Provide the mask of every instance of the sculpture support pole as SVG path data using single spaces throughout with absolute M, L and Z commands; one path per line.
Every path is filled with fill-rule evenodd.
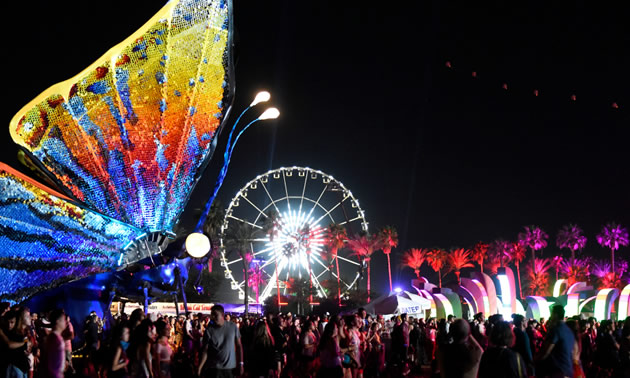
M 184 288 L 183 280 L 181 274 L 180 268 L 178 265 L 175 269 L 175 273 L 179 290 L 181 291 L 183 303 L 184 305 L 184 311 L 187 316 L 189 312 L 188 310 L 186 294 Z
M 149 307 L 148 300 L 149 302 L 148 295 L 148 288 L 146 285 L 143 289 L 144 297 L 144 314 L 147 315 L 148 313 L 148 305 Z
M 179 317 L 180 313 L 179 309 L 179 305 L 177 295 L 176 293 L 173 297 L 175 306 L 176 316 Z

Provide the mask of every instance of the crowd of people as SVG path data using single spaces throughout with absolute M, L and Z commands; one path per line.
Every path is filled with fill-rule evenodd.
M 69 377 L 76 376 L 99 377 L 309 377 L 342 378 L 373 377 L 534 377 L 630 377 L 630 317 L 624 322 L 578 318 L 565 319 L 563 306 L 553 306 L 550 319 L 530 320 L 516 314 L 507 322 L 500 314 L 486 318 L 480 313 L 471 321 L 451 317 L 437 320 L 409 317 L 405 314 L 387 319 L 380 315 L 370 316 L 363 308 L 350 314 L 333 316 L 325 315 L 296 316 L 289 313 L 243 316 L 228 315 L 220 305 L 215 305 L 209 315 L 191 314 L 177 316 L 147 315 L 140 309 L 113 317 L 107 325 L 93 312 L 84 320 L 82 335 L 75 335 L 71 319 L 60 309 L 40 314 L 31 313 L 28 308 L 3 304 L 0 308 L 0 371 L 5 377 Z M 72 351 L 72 345 L 81 339 L 81 346 Z

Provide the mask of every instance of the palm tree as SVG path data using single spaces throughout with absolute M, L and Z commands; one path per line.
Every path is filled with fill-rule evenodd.
M 437 248 L 430 251 L 427 255 L 427 260 L 429 264 L 434 271 L 438 273 L 438 277 L 439 287 L 440 289 L 442 286 L 442 278 L 441 271 L 445 264 L 447 258 L 447 254 L 445 250 Z
M 257 263 L 254 267 L 250 268 L 248 275 L 249 275 L 248 280 L 250 287 L 253 287 L 256 294 L 256 303 L 259 303 L 259 289 L 261 284 L 264 283 L 263 271 Z
M 525 246 L 531 248 L 532 254 L 532 269 L 535 269 L 535 252 L 544 248 L 547 246 L 547 242 L 548 236 L 542 229 L 537 226 L 530 226 L 528 227 L 524 227 L 525 230 L 526 231 L 518 234 L 518 241 Z
M 424 262 L 426 261 L 428 253 L 426 249 L 422 249 L 412 248 L 403 254 L 401 262 L 404 267 L 408 267 L 414 270 L 417 278 L 420 279 L 420 269 Z
M 551 266 L 550 260 L 546 259 L 541 259 L 535 258 L 534 263 L 529 271 L 529 285 L 530 295 L 544 296 L 547 294 L 549 285 L 548 273 L 547 273 Z
M 279 217 L 278 213 L 275 209 L 271 209 L 264 213 L 265 217 L 261 219 L 262 225 L 262 230 L 264 234 L 268 237 L 270 241 L 273 241 L 275 237 L 281 229 L 281 225 L 278 219 Z
M 562 272 L 567 278 L 569 286 L 577 282 L 586 282 L 588 278 L 589 272 L 589 262 L 583 259 L 572 259 L 571 261 L 567 261 L 563 262 L 562 267 Z
M 397 247 L 398 243 L 398 235 L 396 229 L 391 226 L 386 226 L 377 233 L 377 238 L 379 243 L 379 247 L 387 257 L 389 279 L 390 293 L 392 290 L 391 266 L 390 257 L 391 249 Z
M 485 267 L 489 273 L 494 275 L 498 273 L 498 269 L 509 263 L 511 258 L 510 252 L 511 248 L 511 243 L 501 239 L 499 239 L 492 242 L 489 247 Z
M 218 242 L 224 217 L 224 211 L 220 201 L 217 200 L 212 203 L 209 213 L 202 226 L 202 232 L 208 237 L 211 242 L 211 248 L 208 254 L 202 258 L 198 259 L 199 275 L 195 281 L 194 280 L 195 286 L 199 286 L 201 280 L 203 269 L 203 264 L 206 264 L 208 272 L 212 273 L 213 260 L 219 256 L 220 252 L 220 247 Z M 200 216 L 203 210 L 204 209 L 194 209 Z M 177 234 L 185 233 L 184 229 L 178 230 Z
M 367 288 L 368 300 L 368 304 L 370 301 L 370 282 L 371 278 L 370 265 L 371 256 L 377 246 L 377 244 L 374 238 L 366 234 L 364 235 L 356 235 L 351 238 L 347 241 L 347 245 L 360 260 L 363 265 L 364 261 L 367 265 L 368 273 Z
M 472 260 L 471 255 L 471 251 L 463 248 L 459 248 L 451 251 L 447 256 L 447 263 L 450 270 L 454 271 L 456 276 L 458 285 L 461 283 L 460 279 L 461 269 L 466 268 L 471 268 L 475 266 L 471 262 Z
M 559 231 L 556 240 L 556 245 L 561 249 L 569 249 L 571 252 L 571 259 L 575 261 L 575 250 L 582 250 L 586 244 L 587 238 L 583 234 L 582 229 L 576 225 L 566 225 L 561 229 Z
M 480 241 L 480 242 L 476 243 L 472 250 L 472 254 L 471 256 L 474 262 L 475 261 L 478 265 L 479 263 L 481 273 L 483 273 L 484 259 L 486 259 L 488 255 L 489 244 Z
M 511 256 L 510 252 L 513 247 L 512 243 L 502 239 L 497 239 L 491 243 L 490 248 L 489 246 L 490 253 L 494 258 L 499 260 L 500 267 L 502 267 L 510 260 Z
M 602 247 L 606 247 L 610 248 L 611 252 L 611 268 L 610 272 L 613 273 L 615 272 L 615 263 L 614 256 L 615 250 L 617 250 L 622 246 L 628 246 L 629 242 L 629 237 L 628 230 L 620 225 L 614 223 L 610 223 L 604 226 L 603 225 L 601 232 L 596 237 L 598 242 Z
M 250 262 L 253 257 L 252 250 L 252 241 L 258 237 L 259 237 L 261 231 L 257 228 L 245 223 L 239 223 L 228 231 L 232 231 L 226 236 L 226 248 L 228 252 L 236 252 L 240 257 L 243 263 L 244 281 L 244 298 L 245 314 L 248 315 L 249 305 L 249 282 Z
M 509 252 L 510 258 L 515 263 L 517 270 L 517 274 L 519 285 L 519 292 L 520 298 L 523 298 L 522 293 L 522 284 L 520 272 L 520 263 L 524 260 L 526 253 L 526 248 L 522 244 L 518 242 L 514 242 Z
M 562 256 L 557 255 L 559 256 L 555 256 L 550 260 L 553 267 L 554 267 L 556 274 L 556 282 L 559 278 L 559 273 L 562 269 L 562 266 L 564 262 L 564 260 L 562 257 Z
M 337 282 L 338 300 L 338 304 L 341 305 L 341 288 L 340 283 L 339 264 L 337 255 L 339 250 L 343 247 L 346 242 L 348 238 L 346 230 L 343 226 L 336 224 L 331 224 L 328 228 L 325 237 L 325 242 L 331 254 L 331 258 L 335 260 L 336 264 Z

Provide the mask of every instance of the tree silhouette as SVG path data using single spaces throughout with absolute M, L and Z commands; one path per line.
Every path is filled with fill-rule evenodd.
M 628 230 L 624 227 L 621 226 L 614 223 L 610 223 L 602 227 L 601 233 L 597 235 L 596 238 L 598 242 L 602 247 L 608 247 L 611 251 L 611 268 L 610 272 L 613 273 L 615 272 L 615 251 L 619 249 L 621 245 L 622 246 L 628 246 L 629 242 L 629 237 Z
M 471 262 L 472 260 L 470 251 L 463 248 L 459 248 L 451 251 L 447 256 L 447 263 L 450 270 L 454 271 L 456 276 L 458 285 L 461 283 L 460 279 L 461 269 L 466 268 L 471 268 L 475 266 Z
M 378 248 L 382 250 L 387 257 L 390 292 L 392 291 L 391 264 L 390 259 L 391 249 L 397 247 L 398 243 L 398 235 L 396 229 L 391 226 L 386 226 L 378 232 L 376 237 L 378 241 Z
M 402 257 L 401 262 L 404 267 L 408 267 L 414 270 L 417 278 L 420 279 L 420 269 L 422 265 L 423 265 L 427 258 L 427 253 L 428 253 L 426 249 L 422 249 L 412 248 L 404 253 Z

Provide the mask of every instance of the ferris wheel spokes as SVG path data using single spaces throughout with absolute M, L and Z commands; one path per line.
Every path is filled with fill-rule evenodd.
M 304 176 L 304 182 L 302 190 L 302 194 L 300 199 L 299 212 L 301 212 L 306 189 L 307 184 L 308 176 L 306 173 Z
M 327 216 L 344 202 L 350 196 L 346 196 L 334 206 L 316 220 L 315 223 L 320 223 L 318 222 Z M 350 223 L 352 221 L 351 219 Z
M 286 182 L 285 170 L 282 171 L 282 175 L 285 191 L 285 192 L 287 200 L 287 207 L 289 212 L 291 212 L 291 208 L 290 203 L 288 190 Z
M 247 224 L 251 226 L 262 230 L 262 226 L 257 225 L 253 223 L 247 221 L 234 216 L 230 214 L 230 215 L 226 216 L 233 219 L 234 219 L 242 223 Z
M 232 280 L 232 288 L 240 291 L 239 297 L 243 296 L 244 285 L 249 284 L 244 279 L 243 269 L 229 270 L 245 260 L 232 255 L 232 260 L 228 260 L 229 251 L 225 245 L 226 231 L 234 226 L 248 225 L 262 231 L 270 217 L 270 209 L 276 210 L 278 218 L 273 220 L 276 232 L 247 239 L 253 258 L 248 267 L 259 271 L 261 275 L 255 282 L 256 299 L 261 302 L 273 294 L 294 294 L 308 287 L 313 289 L 311 298 L 316 295 L 322 297 L 337 296 L 337 289 L 329 291 L 323 287 L 329 287 L 337 277 L 342 293 L 354 286 L 358 278 L 352 279 L 348 273 L 354 271 L 352 267 L 361 265 L 355 257 L 338 255 L 330 261 L 322 256 L 325 246 L 325 229 L 328 224 L 338 224 L 350 229 L 357 220 L 364 231 L 368 226 L 357 200 L 345 186 L 333 177 L 322 172 L 305 167 L 288 167 L 269 171 L 256 177 L 239 190 L 228 206 L 222 227 L 221 245 L 222 262 L 227 278 Z M 250 205 L 238 206 L 242 197 Z M 347 274 L 347 280 L 340 279 L 341 273 Z M 334 271 L 333 264 L 341 265 Z
M 280 211 L 276 205 L 274 200 L 272 196 L 270 194 L 266 186 L 262 181 L 263 180 L 259 180 L 260 183 L 267 195 L 275 209 L 277 213 L 280 213 Z

